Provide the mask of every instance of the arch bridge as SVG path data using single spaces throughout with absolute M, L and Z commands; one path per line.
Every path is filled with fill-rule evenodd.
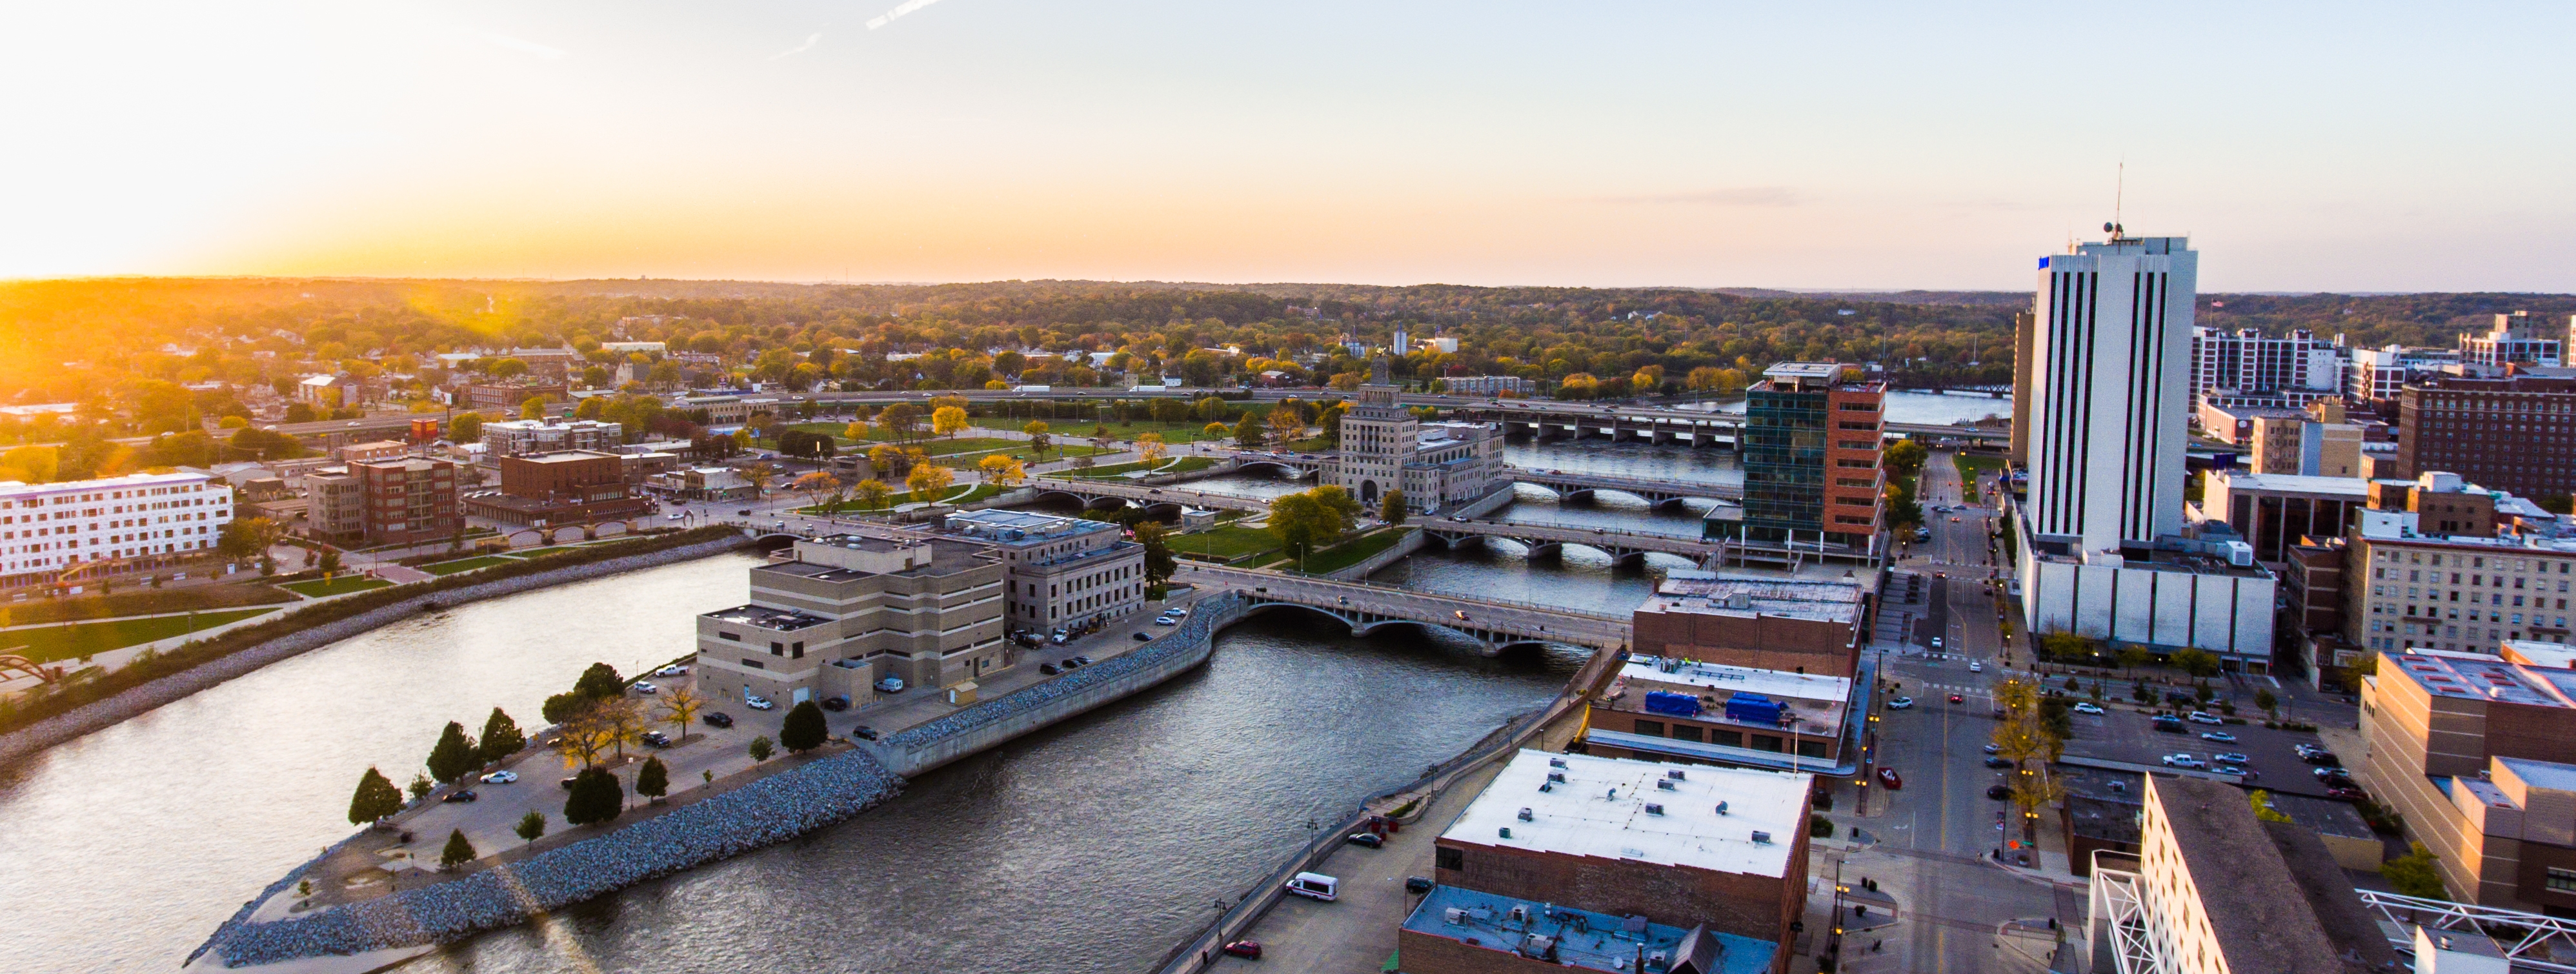
M 1089 510 L 1113 511 L 1132 504 L 1152 513 L 1177 513 L 1177 509 L 1184 506 L 1206 509 L 1226 509 L 1256 512 L 1268 511 L 1268 503 L 1260 499 L 1190 490 L 1173 486 L 1156 487 L 1125 482 L 1064 478 L 1031 478 L 1026 485 L 1037 492 L 1037 499 L 1043 501 L 1051 497 L 1069 498 Z
M 1507 466 L 1504 472 L 1514 482 L 1543 487 L 1566 499 L 1589 496 L 1597 491 L 1610 491 L 1634 496 L 1656 507 L 1681 504 L 1686 499 L 1741 501 L 1744 495 L 1742 486 L 1660 480 L 1557 470 L 1546 470 Z
M 1252 608 L 1289 607 L 1329 616 L 1349 626 L 1353 634 L 1364 635 L 1393 624 L 1440 630 L 1475 640 L 1489 657 L 1515 645 L 1562 644 L 1597 650 L 1625 649 L 1631 639 L 1629 618 L 1524 603 L 1477 599 L 1269 572 L 1193 565 L 1186 573 L 1190 582 L 1236 589 L 1252 600 Z
M 1681 557 L 1699 563 L 1720 552 L 1722 543 L 1671 535 L 1554 525 L 1453 519 L 1422 522 L 1425 534 L 1453 547 L 1499 538 L 1523 545 L 1534 560 L 1559 555 L 1564 546 L 1571 545 L 1599 550 L 1621 563 L 1641 562 L 1647 554 L 1658 553 Z

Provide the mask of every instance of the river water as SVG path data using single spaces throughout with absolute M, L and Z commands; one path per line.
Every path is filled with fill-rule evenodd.
M 544 925 L 490 934 L 404 967 L 408 971 L 1052 970 L 1129 972 L 1148 966 L 1307 837 L 1306 820 L 1335 818 L 1364 796 L 1401 784 L 1518 714 L 1543 706 L 1580 662 L 1569 656 L 1490 660 L 1398 628 L 1364 639 L 1318 635 L 1310 621 L 1268 615 L 1223 633 L 1211 665 L 1153 691 L 923 778 L 895 802 L 828 831 L 567 910 Z M 627 669 L 687 650 L 694 611 L 739 603 L 751 557 L 725 556 L 473 604 L 296 657 L 44 754 L 0 782 L 0 913 L 12 921 L 0 944 L 0 971 L 169 971 L 246 897 L 349 830 L 345 809 L 357 773 L 372 762 L 405 782 L 449 718 L 475 728 L 496 703 L 533 728 L 540 701 L 600 658 Z

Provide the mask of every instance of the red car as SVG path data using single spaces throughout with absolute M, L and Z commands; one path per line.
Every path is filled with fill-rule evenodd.
M 1948 702 L 1952 704 L 1959 704 L 1964 702 L 1964 697 L 1960 694 L 1953 693 L 1947 696 Z
M 1877 772 L 1880 781 L 1888 788 L 1892 790 L 1900 790 L 1903 785 L 1902 778 L 1895 769 L 1882 767 Z
M 1240 940 L 1225 945 L 1221 950 L 1227 955 L 1249 959 L 1260 959 L 1262 955 L 1262 946 L 1258 941 Z

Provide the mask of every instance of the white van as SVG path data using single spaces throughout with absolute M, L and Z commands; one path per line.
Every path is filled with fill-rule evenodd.
M 1311 872 L 1299 872 L 1284 885 L 1287 893 L 1331 902 L 1337 898 L 1338 878 Z

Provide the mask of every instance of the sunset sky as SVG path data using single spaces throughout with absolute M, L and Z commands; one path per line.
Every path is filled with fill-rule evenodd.
M 2028 288 L 2035 258 L 2109 220 L 2121 161 L 2130 231 L 2195 236 L 2206 290 L 2576 290 L 2576 79 L 2564 52 L 2576 6 L 2335 4 L 1962 5 L 1957 13 L 1908 4 L 1026 2 L 987 0 L 713 3 L 100 3 L 15 3 L 0 11 L 0 277 L 142 273 L 924 281 L 1036 278 L 1849 288 Z

